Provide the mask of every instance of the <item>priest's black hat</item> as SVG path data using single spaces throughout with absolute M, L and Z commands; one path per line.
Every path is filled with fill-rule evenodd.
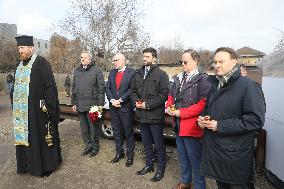
M 34 46 L 33 40 L 33 36 L 21 35 L 23 36 L 19 36 L 15 37 L 15 38 L 17 42 L 17 46 Z

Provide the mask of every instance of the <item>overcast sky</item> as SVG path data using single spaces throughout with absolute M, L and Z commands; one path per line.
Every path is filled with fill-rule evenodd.
M 146 15 L 144 21 L 145 30 L 150 33 L 153 46 L 157 47 L 162 44 L 167 44 L 172 43 L 177 39 L 182 42 L 185 48 L 206 49 L 213 50 L 221 46 L 228 46 L 237 49 L 246 46 L 268 53 L 272 52 L 280 37 L 280 30 L 284 31 L 284 13 L 283 9 L 284 5 L 284 0 L 151 0 L 147 0 L 144 6 L 146 9 Z M 0 23 L 6 23 L 17 24 L 18 33 L 32 35 L 37 38 L 48 39 L 54 31 L 52 29 L 52 24 L 60 20 L 65 16 L 69 6 L 68 0 L 0 0 Z

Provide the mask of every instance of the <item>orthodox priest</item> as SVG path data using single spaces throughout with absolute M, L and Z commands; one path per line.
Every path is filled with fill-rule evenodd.
M 13 92 L 13 114 L 14 132 L 16 149 L 17 171 L 18 174 L 30 173 L 30 174 L 38 176 L 49 176 L 62 162 L 58 128 L 59 118 L 59 108 L 58 93 L 52 70 L 50 64 L 42 57 L 32 52 L 34 48 L 33 40 L 33 36 L 17 36 L 16 39 L 21 61 L 18 66 L 15 75 L 15 80 Z

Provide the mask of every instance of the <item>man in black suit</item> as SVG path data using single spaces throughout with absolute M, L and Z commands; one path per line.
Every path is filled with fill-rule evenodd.
M 141 68 L 136 71 L 136 73 L 131 82 L 131 100 L 135 105 L 136 108 L 135 113 L 135 118 L 138 122 L 140 124 L 142 141 L 143 142 L 146 159 L 146 164 L 144 168 L 136 172 L 137 175 L 143 175 L 154 171 L 153 158 L 154 154 L 153 147 L 154 143 L 157 150 L 158 157 L 157 170 L 155 176 L 151 178 L 151 181 L 154 182 L 160 181 L 164 176 L 166 165 L 166 150 L 164 142 L 163 133 L 163 129 L 165 122 L 165 102 L 166 102 L 169 90 L 169 79 L 166 73 L 162 70 L 155 64 L 157 57 L 157 51 L 153 48 L 148 48 L 143 50 L 143 60 L 144 64 Z
M 126 66 L 125 64 L 126 60 L 124 54 L 118 53 L 113 57 L 112 62 L 116 68 L 112 70 L 111 69 L 106 86 L 106 93 L 110 104 L 111 122 L 114 134 L 116 149 L 116 153 L 115 157 L 111 160 L 111 164 L 116 163 L 121 159 L 125 157 L 125 154 L 123 146 L 124 142 L 124 137 L 126 138 L 127 160 L 124 166 L 128 167 L 132 166 L 133 162 L 135 143 L 134 137 L 133 122 L 133 107 L 131 104 L 129 94 L 130 96 L 130 82 L 135 73 L 135 70 Z

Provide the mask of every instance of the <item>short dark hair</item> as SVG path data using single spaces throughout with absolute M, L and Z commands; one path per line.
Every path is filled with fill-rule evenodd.
M 198 52 L 192 49 L 186 49 L 188 50 L 184 50 L 183 54 L 188 53 L 189 53 L 194 61 L 199 62 L 200 58 L 200 56 Z
M 146 53 L 151 53 L 153 57 L 157 58 L 157 50 L 151 47 L 149 48 L 147 48 L 143 50 L 143 54 Z
M 237 61 L 238 57 L 238 56 L 234 49 L 227 47 L 220 47 L 215 51 L 214 56 L 219 52 L 225 52 L 229 53 L 232 59 L 236 59 Z

